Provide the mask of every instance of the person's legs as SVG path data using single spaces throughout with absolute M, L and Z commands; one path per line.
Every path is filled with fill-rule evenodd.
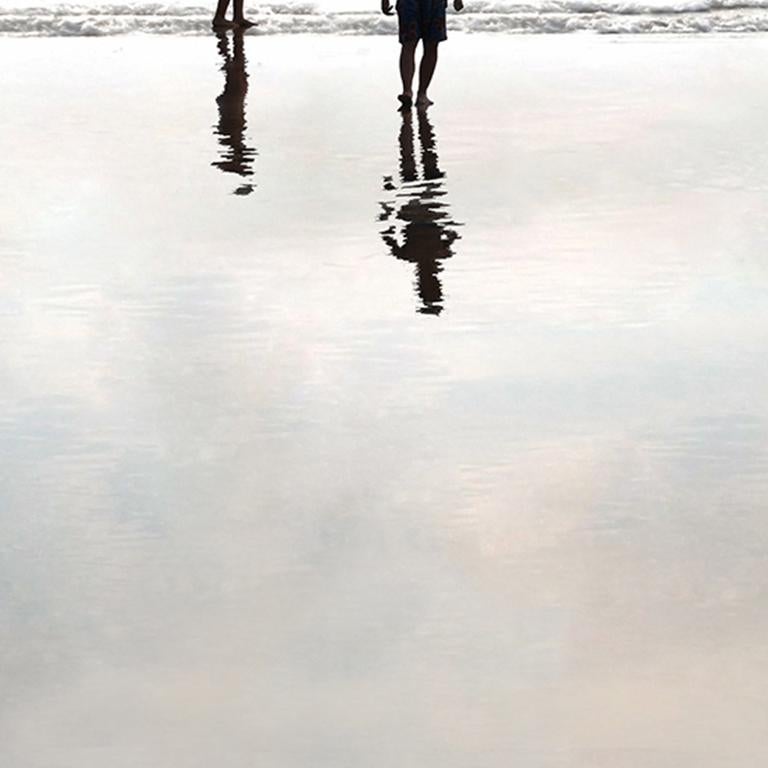
M 418 106 L 428 106 L 432 103 L 427 96 L 427 91 L 430 84 L 436 67 L 438 47 L 438 42 L 424 40 L 424 49 L 419 70 L 419 85 L 417 98 L 416 102 Z
M 234 24 L 240 27 L 250 27 L 255 25 L 244 17 L 244 0 L 233 0 L 233 20 Z
M 401 101 L 404 99 L 411 100 L 413 92 L 412 86 L 415 70 L 415 53 L 417 41 L 406 41 L 401 44 L 400 60 L 399 63 L 403 90 Z
M 225 18 L 228 8 L 230 0 L 218 0 L 213 22 L 213 26 L 218 27 L 222 27 L 230 25 Z

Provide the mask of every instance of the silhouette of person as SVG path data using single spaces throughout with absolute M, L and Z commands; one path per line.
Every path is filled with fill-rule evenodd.
M 224 91 L 216 98 L 219 116 L 218 124 L 213 128 L 221 148 L 219 160 L 210 164 L 226 173 L 234 173 L 246 180 L 253 176 L 253 160 L 257 153 L 255 149 L 247 145 L 245 134 L 247 125 L 245 117 L 245 101 L 248 88 L 248 80 L 242 30 L 233 30 L 233 52 L 230 52 L 229 40 L 226 32 L 217 32 L 218 50 L 223 60 L 221 69 L 225 75 Z M 237 195 L 249 195 L 255 187 L 253 183 L 245 181 L 233 193 Z
M 399 66 L 403 92 L 397 97 L 403 107 L 408 108 L 414 104 L 412 84 L 415 72 L 415 52 L 420 39 L 423 45 L 423 52 L 419 68 L 419 82 L 417 96 L 415 102 L 418 107 L 427 108 L 433 103 L 427 95 L 427 90 L 432 80 L 437 62 L 439 44 L 447 39 L 446 24 L 447 0 L 397 0 L 395 7 L 398 19 L 398 34 L 401 47 L 399 59 Z M 393 14 L 392 0 L 380 0 L 381 12 L 388 16 Z M 454 11 L 461 12 L 464 7 L 464 0 L 453 0 Z
M 381 202 L 379 221 L 390 223 L 380 234 L 394 258 L 414 264 L 416 275 L 415 288 L 420 300 L 419 313 L 439 315 L 443 308 L 443 295 L 440 274 L 443 268 L 441 262 L 453 255 L 452 245 L 461 236 L 453 229 L 462 225 L 451 220 L 447 204 L 441 200 L 447 194 L 444 187 L 444 173 L 440 170 L 435 143 L 434 131 L 425 110 L 418 110 L 418 133 L 421 152 L 421 175 L 415 155 L 412 110 L 403 110 L 399 138 L 399 184 L 395 183 L 392 176 L 384 176 L 384 190 L 395 193 L 395 201 Z

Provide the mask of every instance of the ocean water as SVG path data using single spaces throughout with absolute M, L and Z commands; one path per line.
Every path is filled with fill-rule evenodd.
M 7 40 L 0 46 L 3 116 L 0 122 L 0 676 L 0 765 L 4 768 L 357 768 L 510 768 L 753 768 L 768 761 L 768 518 L 768 365 L 765 348 L 768 331 L 768 152 L 765 139 L 768 39 L 718 37 L 633 39 L 467 36 L 446 48 L 429 113 L 398 115 L 395 41 L 372 37 L 163 38 L 137 35 L 124 38 Z
M 763 32 L 768 30 L 768 3 L 764 0 L 639 0 L 620 2 L 613 0 L 542 0 L 538 2 L 517 2 L 513 0 L 476 0 L 467 4 L 463 13 L 449 12 L 449 30 L 464 32 L 483 32 L 524 34 L 591 32 L 602 34 L 678 34 Z M 100 36 L 139 32 L 151 34 L 204 34 L 210 29 L 211 6 L 188 5 L 180 0 L 165 3 L 132 2 L 128 3 L 65 3 L 49 2 L 24 5 L 15 0 L 0 0 L 0 34 L 28 36 Z M 248 5 L 249 12 L 259 25 L 248 34 L 344 34 L 367 35 L 390 34 L 395 30 L 395 22 L 379 13 L 377 2 L 360 0 L 289 0 L 285 2 L 254 2 Z

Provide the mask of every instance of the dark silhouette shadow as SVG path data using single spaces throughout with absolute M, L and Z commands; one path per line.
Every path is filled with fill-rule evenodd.
M 216 99 L 219 115 L 218 124 L 213 128 L 220 147 L 220 159 L 211 164 L 224 172 L 236 174 L 242 177 L 244 181 L 233 193 L 237 195 L 249 195 L 256 186 L 248 180 L 253 176 L 253 161 L 257 153 L 256 149 L 247 145 L 245 133 L 247 125 L 245 115 L 245 103 L 248 86 L 248 79 L 244 49 L 243 31 L 236 28 L 233 32 L 233 48 L 230 52 L 229 38 L 225 31 L 217 31 L 218 49 L 223 61 L 221 68 L 225 75 L 225 82 L 223 91 Z
M 425 110 L 417 110 L 418 135 L 420 147 L 420 170 L 415 154 L 412 110 L 408 109 L 402 111 L 402 122 L 399 134 L 399 184 L 390 176 L 384 176 L 384 190 L 394 193 L 394 200 L 382 202 L 379 221 L 390 223 L 381 233 L 382 238 L 395 258 L 415 264 L 415 288 L 420 300 L 419 313 L 437 315 L 443 311 L 443 295 L 440 274 L 443 268 L 441 262 L 453 255 L 452 244 L 460 237 L 454 228 L 462 225 L 451 220 L 447 203 L 443 199 L 447 194 L 444 185 L 445 174 L 440 170 L 436 148 L 434 131 Z

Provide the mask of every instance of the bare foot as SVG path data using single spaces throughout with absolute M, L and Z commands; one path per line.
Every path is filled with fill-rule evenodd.
M 239 28 L 244 29 L 250 28 L 256 26 L 257 22 L 253 22 L 247 19 L 243 18 L 234 20 L 234 25 Z
M 416 104 L 417 108 L 425 109 L 435 103 L 427 97 L 426 94 L 421 94 L 417 96 Z
M 412 93 L 403 93 L 397 97 L 401 105 L 400 109 L 410 109 L 413 103 Z
M 234 23 L 223 18 L 214 18 L 212 22 L 212 28 L 216 30 L 231 29 L 235 27 Z

